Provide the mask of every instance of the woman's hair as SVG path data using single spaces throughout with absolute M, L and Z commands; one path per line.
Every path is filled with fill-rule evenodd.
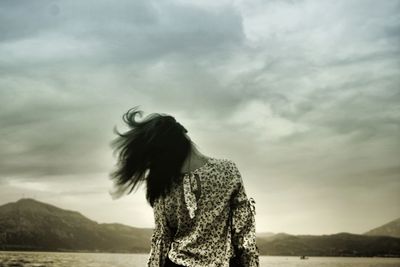
M 154 113 L 149 115 L 139 122 L 136 118 L 139 114 L 141 118 L 143 113 L 135 107 L 126 112 L 123 116 L 123 121 L 128 125 L 129 130 L 124 133 L 119 133 L 114 127 L 114 132 L 119 136 L 110 143 L 114 150 L 114 154 L 118 152 L 118 157 L 117 168 L 111 174 L 111 179 L 113 180 L 119 195 L 129 190 L 128 194 L 145 180 L 146 184 L 146 199 L 152 207 L 157 198 L 164 196 L 169 192 L 174 181 L 177 181 L 182 175 L 180 171 L 185 160 L 191 150 L 192 146 L 191 140 L 186 136 L 187 130 L 170 115 Z

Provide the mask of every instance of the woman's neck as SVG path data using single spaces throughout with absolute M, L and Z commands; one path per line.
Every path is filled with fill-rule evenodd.
M 184 173 L 189 172 L 198 168 L 204 164 L 206 163 L 208 157 L 207 157 L 204 155 L 193 145 L 191 150 L 184 162 L 181 170 L 183 174 Z

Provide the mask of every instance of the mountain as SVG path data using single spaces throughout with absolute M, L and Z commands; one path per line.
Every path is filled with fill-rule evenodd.
M 10 203 L 0 206 L 0 249 L 6 249 L 68 251 L 103 251 L 112 252 L 116 251 L 121 252 L 149 252 L 150 238 L 153 229 L 144 229 L 131 227 L 119 224 L 100 224 L 87 218 L 78 212 L 61 209 L 57 207 L 31 199 L 22 199 L 14 203 Z
M 396 237 L 400 238 L 400 218 L 399 218 L 390 222 L 378 227 L 371 230 L 365 233 L 364 234 L 364 235 L 375 236 L 387 236 Z
M 400 238 L 381 236 L 368 236 L 346 233 L 341 233 L 330 235 L 315 236 L 313 235 L 292 235 L 284 233 L 280 233 L 266 238 L 258 238 L 257 243 L 261 255 L 288 255 L 297 256 L 301 255 L 314 256 L 364 256 L 368 257 L 377 256 L 395 256 L 400 257 Z
M 53 251 L 119 252 L 140 253 L 149 253 L 150 239 L 153 230 L 148 228 L 137 228 L 119 224 L 101 224 L 89 219 L 78 212 L 61 209 L 57 207 L 31 199 L 22 199 L 18 201 L 0 206 L 0 250 L 30 250 Z M 400 238 L 385 236 L 379 236 L 359 235 L 347 233 L 341 233 L 330 235 L 315 236 L 311 235 L 292 235 L 285 233 L 267 233 L 257 234 L 257 244 L 261 255 L 283 255 L 332 256 L 395 256 L 400 257 Z

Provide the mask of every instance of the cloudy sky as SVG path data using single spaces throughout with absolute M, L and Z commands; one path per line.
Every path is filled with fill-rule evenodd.
M 121 117 L 126 110 L 138 104 L 146 114 L 157 112 L 172 114 L 186 127 L 202 153 L 213 157 L 234 159 L 241 171 L 248 195 L 256 199 L 257 232 L 285 232 L 293 234 L 328 234 L 340 232 L 362 233 L 400 216 L 400 1 L 351 0 L 331 1 L 281 0 L 203 1 L 165 0 L 110 1 L 2 0 L 0 7 L 0 205 L 27 196 L 68 209 L 77 210 L 92 219 L 101 222 L 118 222 L 140 227 L 153 227 L 152 208 L 146 204 L 142 188 L 132 195 L 113 201 L 108 192 L 111 187 L 109 175 L 115 163 L 110 144 L 114 136 L 113 127 L 124 130 Z

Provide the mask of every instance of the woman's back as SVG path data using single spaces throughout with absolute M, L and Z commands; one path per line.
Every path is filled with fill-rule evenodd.
M 164 197 L 157 200 L 154 206 L 154 212 L 156 227 L 152 239 L 152 246 L 148 266 L 162 266 L 167 257 L 177 264 L 185 266 L 226 266 L 232 256 L 231 237 L 231 232 L 229 224 L 229 216 L 232 204 L 236 207 L 234 213 L 234 228 L 238 234 L 237 238 L 238 246 L 242 246 L 242 257 L 247 266 L 258 266 L 258 252 L 255 242 L 255 230 L 253 210 L 246 196 L 240 174 L 235 164 L 231 160 L 208 158 L 207 162 L 202 166 L 184 175 L 182 179 L 175 183 L 170 193 Z M 234 203 L 230 204 L 233 199 Z

